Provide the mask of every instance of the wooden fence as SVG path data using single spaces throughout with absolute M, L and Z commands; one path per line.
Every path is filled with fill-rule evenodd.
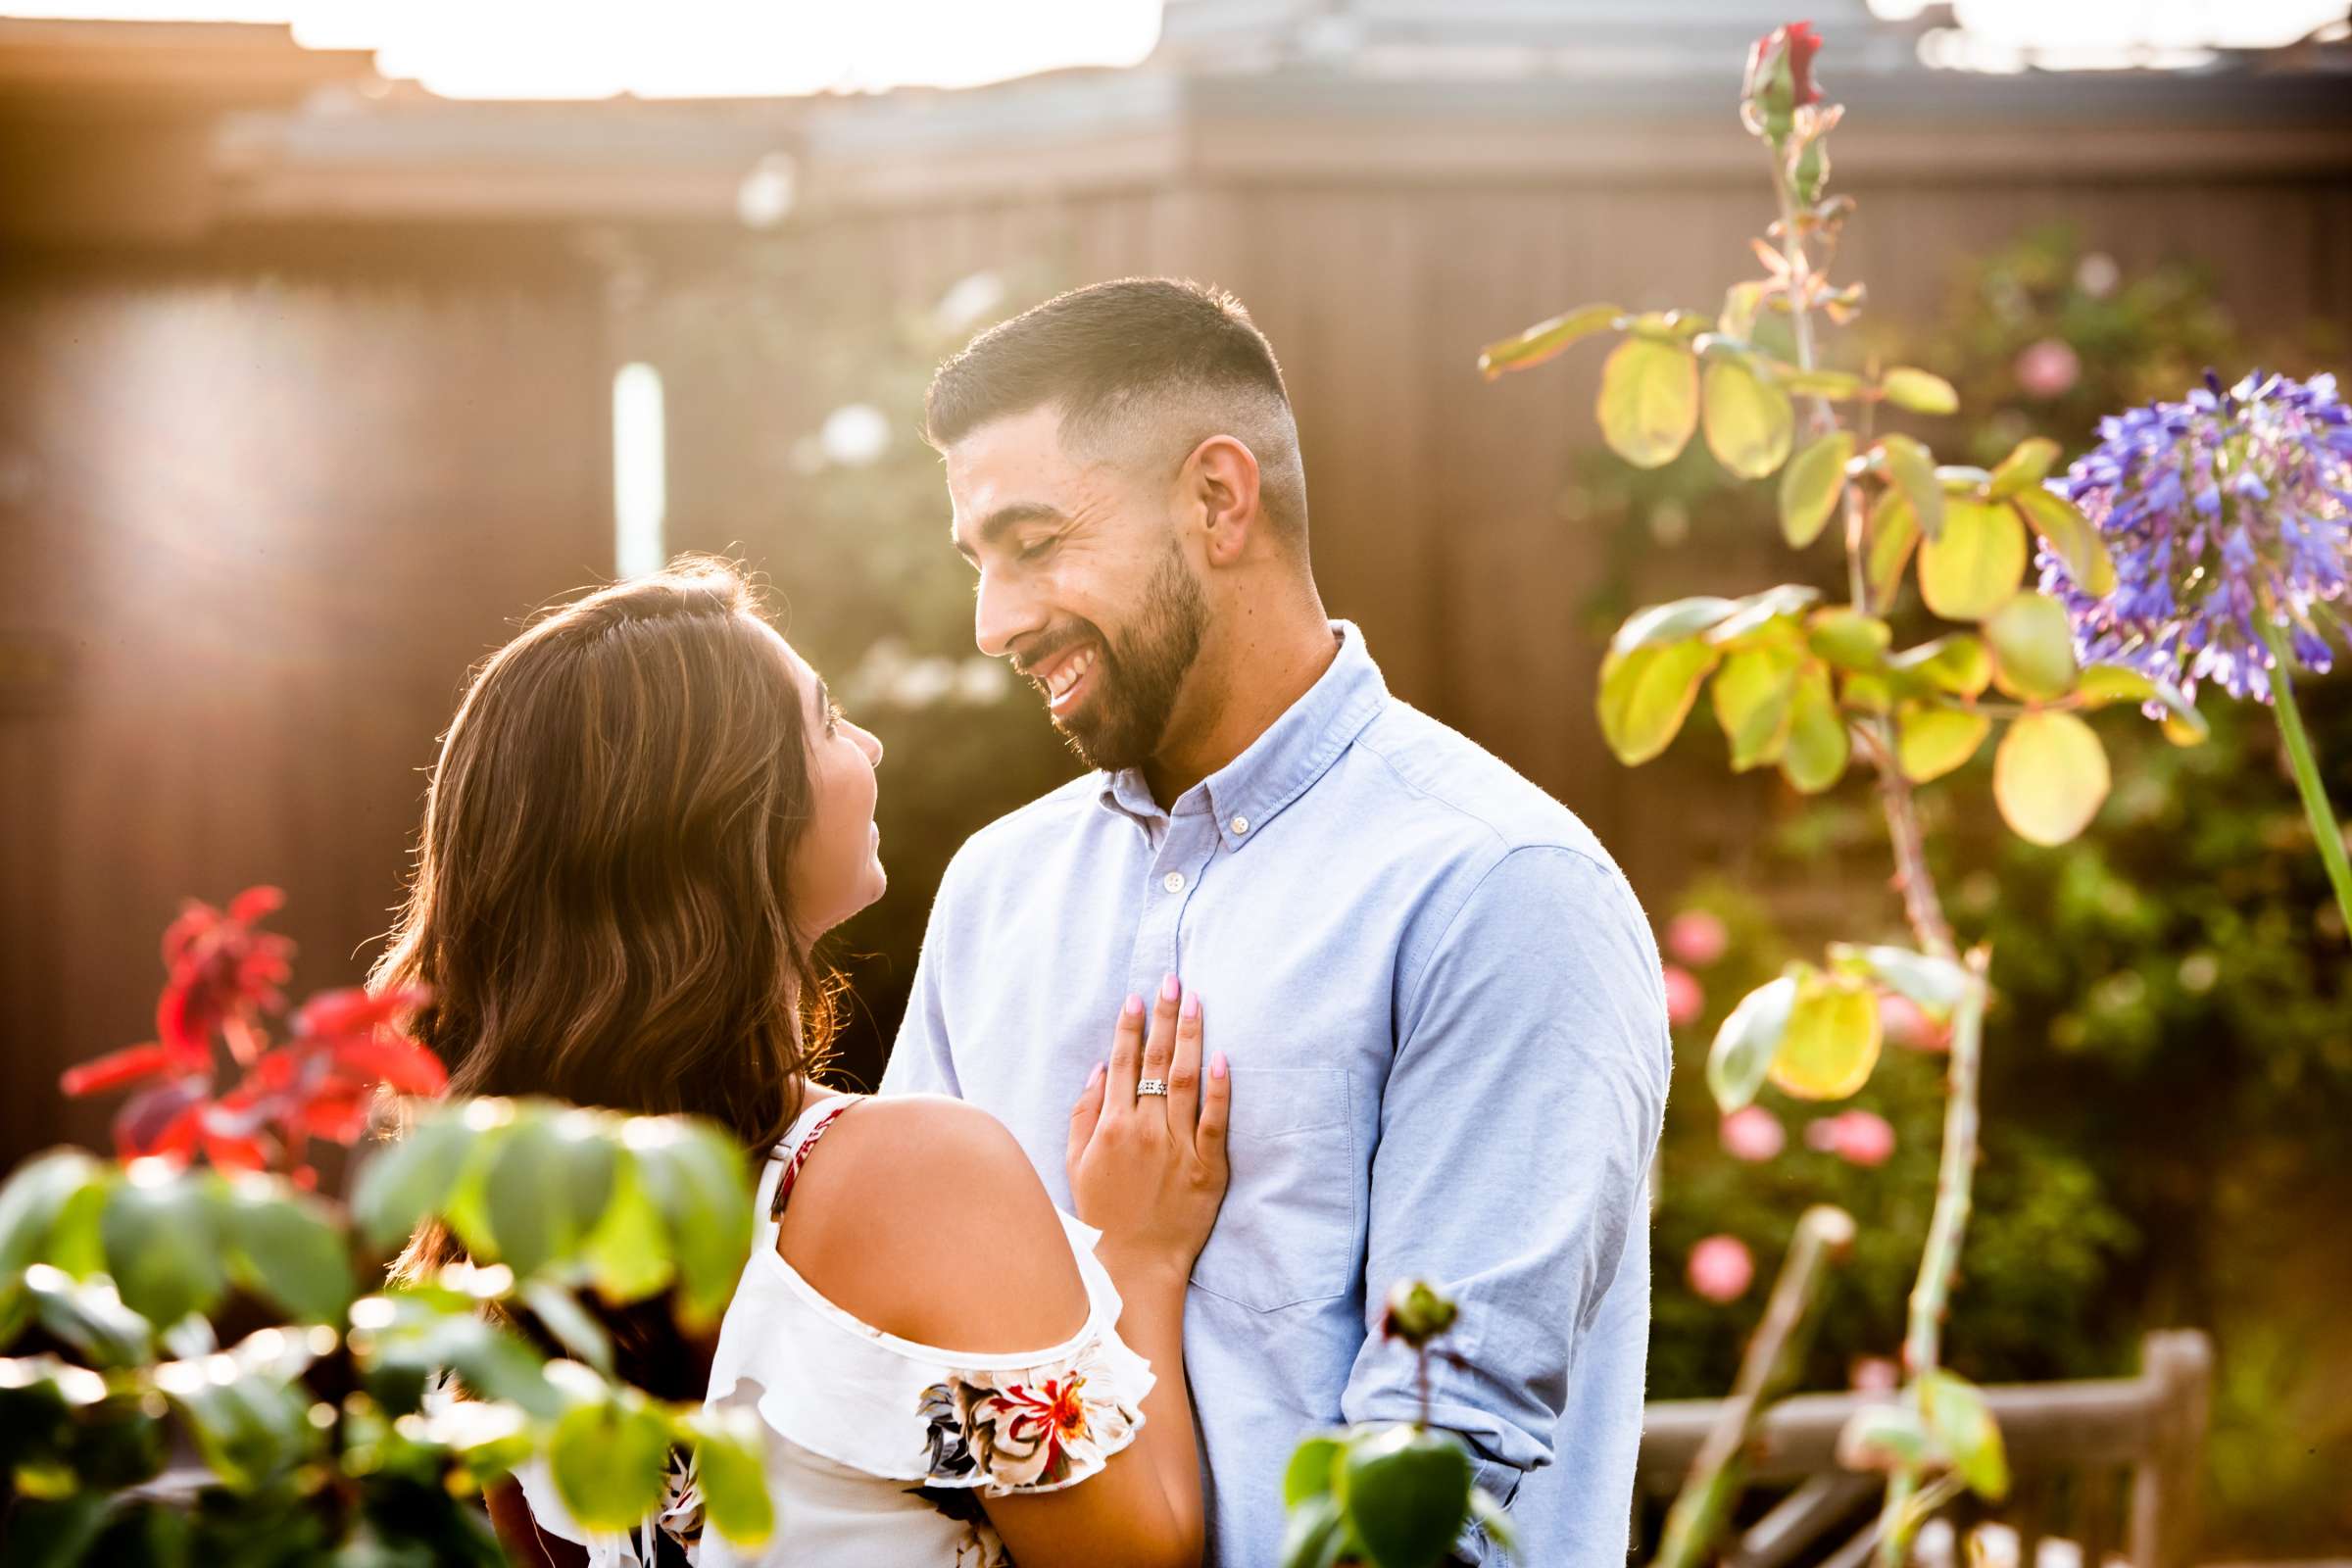
M 1995 1521 L 2016 1530 L 2019 1568 L 2034 1568 L 2044 1539 L 2077 1544 L 2082 1568 L 2103 1568 L 2117 1547 L 2133 1568 L 2185 1568 L 2195 1560 L 2196 1506 L 2212 1382 L 2212 1349 L 2204 1334 L 2172 1330 L 2143 1340 L 2141 1372 L 2136 1378 L 2005 1386 L 1984 1391 L 2001 1431 L 2014 1477 L 2010 1495 L 1998 1505 L 1963 1500 L 1945 1511 L 1958 1530 Z M 1785 1568 L 1801 1563 L 1833 1568 L 1863 1568 L 1877 1545 L 1876 1514 L 1884 1478 L 1843 1470 L 1834 1456 L 1838 1437 L 1851 1415 L 1878 1396 L 1848 1394 L 1793 1396 L 1769 1410 L 1749 1450 L 1748 1477 L 1759 1486 L 1794 1485 L 1768 1513 L 1748 1527 L 1725 1560 L 1735 1568 Z M 1652 1402 L 1645 1414 L 1637 1490 L 1637 1527 L 1677 1492 L 1716 1416 L 1717 1400 Z M 1638 1541 L 1637 1560 L 1652 1543 Z

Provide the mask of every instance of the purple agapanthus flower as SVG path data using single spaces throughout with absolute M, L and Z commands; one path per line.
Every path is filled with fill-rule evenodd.
M 2064 603 L 2075 626 L 2078 655 L 2085 662 L 2123 664 L 2193 692 L 2208 677 L 2237 697 L 2270 702 L 2272 656 L 2255 617 L 2269 616 L 2286 625 L 2293 660 L 2316 672 L 2330 668 L 2329 633 L 2344 636 L 2352 517 L 2352 418 L 2329 373 L 2302 381 L 2256 371 L 2226 392 L 2213 374 L 2182 403 L 2159 403 L 2101 420 L 2099 444 L 2049 486 L 2072 500 L 2103 536 L 2116 567 L 2116 589 L 2102 598 L 2082 592 L 2054 551 L 2040 550 L 2041 587 Z

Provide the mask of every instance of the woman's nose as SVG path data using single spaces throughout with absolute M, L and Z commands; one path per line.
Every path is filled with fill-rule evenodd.
M 868 758 L 869 765 L 878 768 L 884 757 L 885 748 L 879 737 L 861 727 L 852 724 L 851 728 L 856 741 Z

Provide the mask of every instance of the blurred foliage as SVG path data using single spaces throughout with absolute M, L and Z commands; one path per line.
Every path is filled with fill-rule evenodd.
M 972 832 L 1081 772 L 1028 689 L 972 645 L 973 573 L 949 541 L 950 509 L 938 456 L 922 439 L 924 394 L 935 368 L 978 332 L 1054 292 L 1060 270 L 1044 262 L 1005 271 L 938 276 L 931 308 L 896 306 L 876 279 L 839 276 L 791 249 L 753 250 L 738 270 L 667 279 L 636 328 L 672 382 L 672 546 L 735 553 L 765 574 L 783 631 L 827 680 L 842 707 L 885 742 L 877 816 L 890 891 L 835 936 L 828 954 L 850 984 L 836 1076 L 871 1088 L 905 1005 L 933 897 L 949 859 Z M 730 476 L 724 495 L 695 490 L 701 472 Z M 759 484 L 740 484 L 743 453 L 760 455 Z
M 2221 1361 L 2209 1463 L 2208 1551 L 2276 1553 L 2338 1547 L 2352 1527 L 2352 1352 L 2338 1327 L 2352 1285 L 2352 1254 L 2316 1244 L 2352 1198 L 2352 961 L 2268 713 L 2213 701 L 2209 743 L 2181 751 L 2127 720 L 2101 724 L 2117 785 L 2090 831 L 2059 850 L 2023 844 L 1990 813 L 1988 757 L 1920 801 L 1939 879 L 1962 940 L 1993 943 L 1995 1004 L 1986 1026 L 1984 1167 L 1948 1333 L 1952 1353 L 1984 1381 L 2129 1373 L 2144 1331 L 2188 1323 L 2214 1332 Z M 1873 1169 L 1807 1148 L 1790 1102 L 1769 1090 L 1761 1102 L 1788 1123 L 1788 1150 L 1757 1165 L 1724 1152 L 1702 1070 L 1712 1027 L 1742 993 L 1863 907 L 1893 937 L 1899 914 L 1884 887 L 1884 828 L 1869 797 L 1853 785 L 1812 804 L 1781 791 L 1768 847 L 1725 880 L 1693 886 L 1684 904 L 1722 916 L 1734 939 L 1724 959 L 1694 971 L 1706 995 L 1702 1016 L 1679 1032 L 1678 1079 L 1663 1152 L 1652 1396 L 1702 1396 L 1725 1386 L 1762 1300 L 1757 1288 L 1727 1307 L 1703 1300 L 1681 1277 L 1692 1247 L 1710 1233 L 1740 1237 L 1768 1271 L 1805 1204 L 1834 1201 L 1862 1221 L 1853 1260 L 1829 1290 L 1806 1382 L 1842 1386 L 1859 1358 L 1891 1354 L 1933 1193 L 1941 1056 L 1895 1049 L 1854 1104 L 1885 1116 L 1897 1133 L 1893 1156 Z M 2263 345 L 2246 343 L 2199 269 L 2172 264 L 2130 277 L 2062 227 L 2040 231 L 1957 270 L 1942 318 L 1913 333 L 1875 328 L 1879 354 L 1938 365 L 1959 387 L 1964 414 L 1936 438 L 1957 457 L 1984 462 L 2037 434 L 2081 452 L 2102 414 L 2189 386 L 2208 363 L 2230 374 L 2257 364 L 2303 374 L 2340 348 L 2335 322 Z M 1571 516 L 1617 520 L 1611 545 L 1620 579 L 1589 614 L 1605 628 L 1687 545 L 1727 557 L 1731 581 L 1747 541 L 1777 552 L 1768 499 L 1726 483 L 1703 457 L 1644 474 L 1598 454 L 1582 463 L 1562 503 Z M 2352 798 L 2352 680 L 2342 673 L 2297 686 L 2334 799 Z

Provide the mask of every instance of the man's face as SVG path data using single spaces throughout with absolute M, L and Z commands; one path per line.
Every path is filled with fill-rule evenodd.
M 1056 411 L 1041 409 L 981 425 L 946 453 L 956 547 L 978 570 L 974 635 L 981 652 L 1009 660 L 1044 694 L 1053 722 L 1089 765 L 1113 770 L 1140 765 L 1158 750 L 1201 643 L 1209 607 L 1170 514 L 1173 474 L 1139 473 L 1112 462 L 1076 459 L 1063 448 Z

